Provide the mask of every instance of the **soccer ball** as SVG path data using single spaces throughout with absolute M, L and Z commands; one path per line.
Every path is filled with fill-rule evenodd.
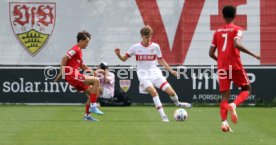
M 187 111 L 185 109 L 181 108 L 180 108 L 176 110 L 175 109 L 174 115 L 174 119 L 177 121 L 185 121 L 188 117 Z

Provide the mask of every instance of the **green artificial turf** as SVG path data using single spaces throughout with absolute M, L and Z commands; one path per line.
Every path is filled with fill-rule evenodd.
M 218 107 L 195 107 L 187 110 L 189 116 L 187 120 L 183 122 L 174 121 L 173 117 L 173 113 L 176 107 L 165 106 L 164 109 L 170 120 L 170 123 L 161 122 L 161 118 L 156 110 L 153 106 L 112 107 L 101 107 L 101 110 L 105 112 L 105 115 L 99 116 L 94 115 L 101 122 L 87 122 L 82 120 L 84 112 L 85 106 L 16 106 L 2 105 L 0 108 L 0 145 L 275 145 L 276 141 L 276 108 L 265 108 L 243 107 L 237 109 L 239 117 L 239 123 L 236 125 L 231 124 L 234 133 L 223 133 L 220 129 L 221 124 L 220 120 Z

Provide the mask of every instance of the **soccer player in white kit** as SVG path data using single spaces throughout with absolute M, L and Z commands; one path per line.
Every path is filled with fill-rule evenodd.
M 156 66 L 156 59 L 158 63 L 175 76 L 178 76 L 177 72 L 172 69 L 162 57 L 162 53 L 158 44 L 151 42 L 151 39 L 153 31 L 151 27 L 147 25 L 143 27 L 140 31 L 142 42 L 132 45 L 123 57 L 120 53 L 120 48 L 115 48 L 115 52 L 120 60 L 125 61 L 132 56 L 136 56 L 137 68 L 137 72 L 138 78 L 140 82 L 139 89 L 140 93 L 149 93 L 153 97 L 153 101 L 161 117 L 163 122 L 170 122 L 164 111 L 158 94 L 155 87 L 160 89 L 164 91 L 169 95 L 171 100 L 175 103 L 176 106 L 184 108 L 190 108 L 191 104 L 183 102 L 179 102 L 178 97 L 174 90 L 170 85 L 162 74 L 161 70 Z

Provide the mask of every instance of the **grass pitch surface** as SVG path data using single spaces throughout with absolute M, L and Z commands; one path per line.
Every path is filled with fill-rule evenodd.
M 153 106 L 113 107 L 103 107 L 100 109 L 106 113 L 102 116 L 93 115 L 101 122 L 90 122 L 82 121 L 83 114 L 85 106 L 8 106 L 4 105 L 0 107 L 0 145 L 180 145 L 184 144 L 189 145 L 269 145 L 275 145 L 276 141 L 276 108 L 255 108 L 251 107 L 245 108 L 238 108 L 239 122 L 237 125 L 230 124 L 235 133 L 223 133 L 220 129 L 219 107 L 196 107 L 187 110 L 189 115 L 188 120 L 181 122 L 174 121 L 173 117 L 173 113 L 176 107 L 165 106 L 164 109 L 170 120 L 169 124 L 162 122 L 158 113 Z

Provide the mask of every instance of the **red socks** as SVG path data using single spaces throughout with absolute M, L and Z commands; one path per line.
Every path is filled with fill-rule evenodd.
M 89 109 L 90 108 L 90 104 L 87 104 L 86 102 L 86 114 L 90 114 Z
M 244 91 L 240 92 L 240 93 L 234 101 L 234 102 L 236 105 L 237 106 L 243 102 L 247 99 L 250 93 L 248 92 L 250 91 Z
M 228 107 L 228 101 L 226 100 L 222 100 L 220 103 L 220 113 L 222 121 L 227 120 L 227 116 L 228 110 L 227 105 Z M 237 106 L 243 102 L 247 99 L 250 93 L 249 91 L 244 91 L 240 92 L 240 93 L 234 101 L 233 103 L 237 104 L 235 105 Z
M 220 113 L 222 121 L 227 120 L 227 115 L 228 111 L 227 107 L 228 105 L 228 101 L 226 100 L 222 100 L 220 103 Z
M 90 94 L 90 103 L 96 103 L 97 99 L 97 94 Z
M 89 97 L 90 103 L 96 103 L 97 99 L 97 94 L 92 94 L 88 95 L 91 97 Z M 90 106 L 91 105 L 86 103 L 86 114 L 90 114 L 89 110 Z

